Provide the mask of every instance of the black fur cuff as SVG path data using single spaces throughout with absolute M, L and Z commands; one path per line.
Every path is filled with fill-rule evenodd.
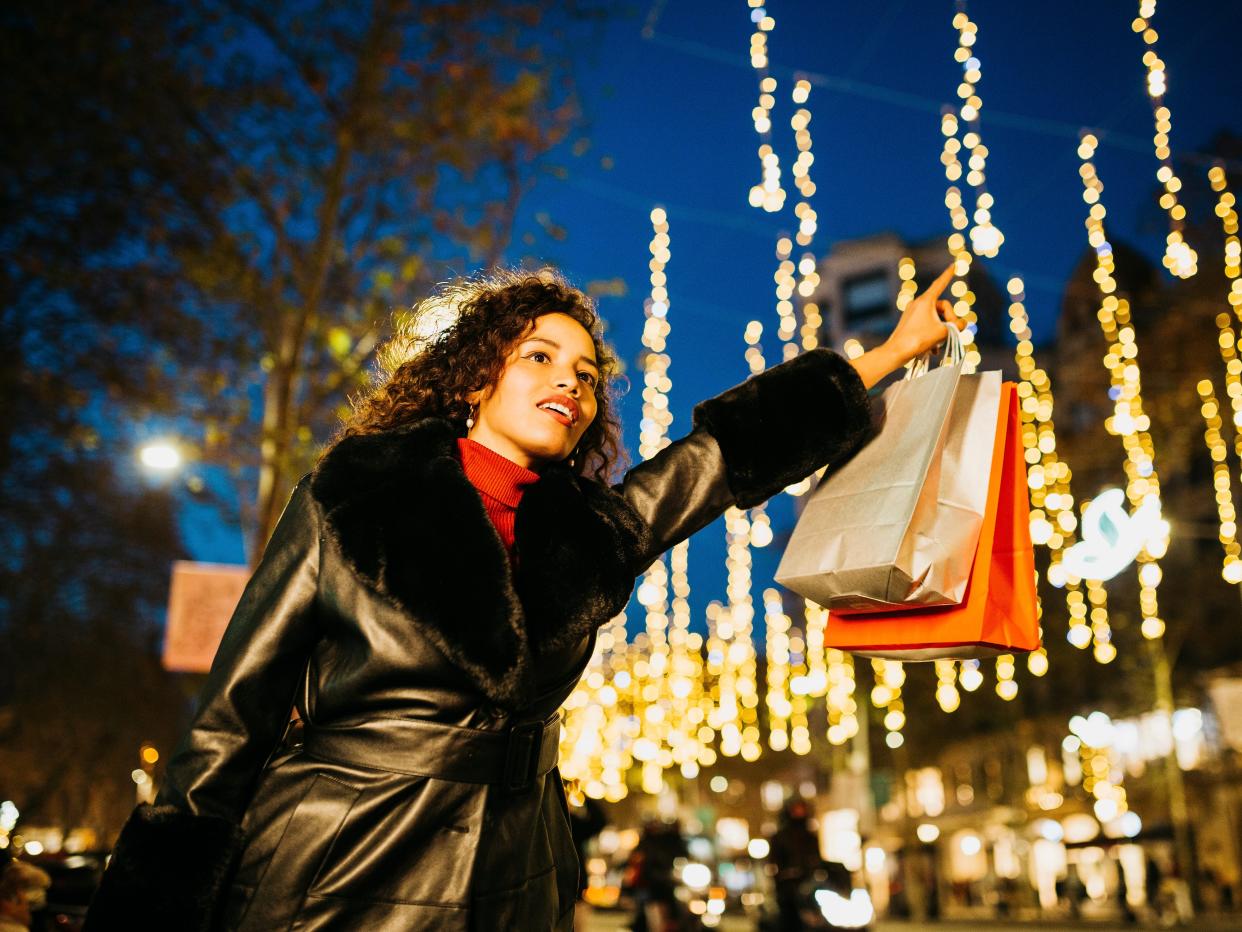
M 171 805 L 141 805 L 136 809 L 121 832 L 101 884 L 92 901 L 85 923 L 85 932 L 110 932 L 114 930 L 177 930 L 181 932 L 206 932 L 211 929 L 241 844 L 241 829 L 228 820 L 211 816 L 196 816 Z
M 705 428 L 719 443 L 726 466 L 729 487 L 739 507 L 750 508 L 829 462 L 836 464 L 851 455 L 871 433 L 871 414 L 866 390 L 855 368 L 843 357 L 827 349 L 815 349 L 753 377 L 718 396 L 701 403 L 694 408 L 694 426 Z

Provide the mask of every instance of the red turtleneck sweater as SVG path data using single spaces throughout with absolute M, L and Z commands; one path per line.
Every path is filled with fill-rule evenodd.
M 515 554 L 515 522 L 516 510 L 525 488 L 539 479 L 538 474 L 519 465 L 486 447 L 467 438 L 458 438 L 457 444 L 465 475 L 480 494 L 486 512 L 512 560 Z

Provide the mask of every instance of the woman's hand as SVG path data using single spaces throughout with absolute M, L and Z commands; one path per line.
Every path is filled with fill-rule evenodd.
M 952 321 L 959 331 L 966 327 L 963 319 L 953 317 L 952 304 L 939 298 L 954 276 L 954 265 L 950 265 L 925 291 L 914 298 L 906 308 L 894 330 L 883 344 L 851 361 L 868 389 L 889 374 L 907 363 L 912 359 L 937 346 L 947 338 L 945 321 Z
M 951 321 L 960 332 L 965 326 L 965 319 L 954 317 L 951 302 L 939 298 L 954 276 L 954 265 L 949 265 L 929 287 L 910 302 L 886 342 L 901 365 L 937 346 L 946 339 L 945 321 Z

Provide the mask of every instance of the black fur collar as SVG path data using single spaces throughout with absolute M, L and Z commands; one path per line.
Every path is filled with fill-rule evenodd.
M 524 494 L 516 515 L 517 571 L 512 572 L 503 547 L 456 455 L 454 430 L 445 420 L 430 418 L 388 432 L 345 439 L 325 455 L 313 473 L 311 489 L 324 514 L 326 531 L 364 582 L 388 597 L 419 624 L 448 659 L 465 671 L 492 702 L 513 710 L 532 698 L 535 662 L 540 655 L 580 640 L 623 609 L 640 568 L 633 564 L 647 548 L 648 527 L 621 496 L 558 465 L 550 466 Z

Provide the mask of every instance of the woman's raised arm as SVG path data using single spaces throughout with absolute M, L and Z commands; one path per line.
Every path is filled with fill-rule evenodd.
M 756 375 L 694 408 L 694 432 L 629 471 L 616 489 L 651 527 L 650 560 L 711 522 L 730 506 L 751 507 L 824 466 L 841 464 L 869 437 L 871 424 L 867 389 L 912 359 L 945 340 L 945 321 L 952 313 L 950 302 L 938 299 L 954 275 L 952 265 L 910 303 L 889 338 L 878 347 L 851 361 L 828 349 L 816 349 Z
M 845 358 L 827 349 L 816 349 L 765 371 L 694 408 L 694 432 L 628 472 L 617 489 L 651 528 L 651 559 L 715 519 L 731 504 L 749 508 L 828 463 L 843 460 L 866 439 L 870 426 L 870 409 L 862 377 Z

